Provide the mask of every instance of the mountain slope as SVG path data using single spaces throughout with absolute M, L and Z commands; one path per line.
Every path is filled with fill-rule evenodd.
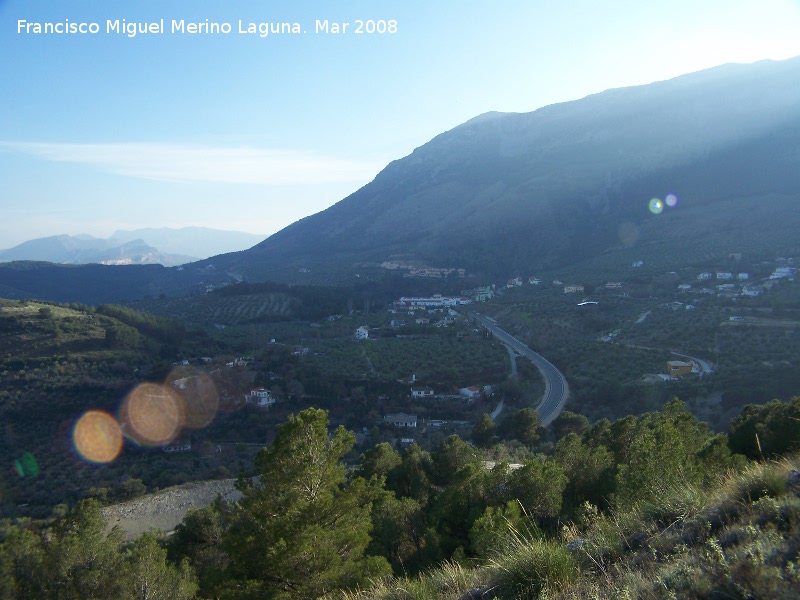
M 0 295 L 17 298 L 34 297 L 92 303 L 198 291 L 240 280 L 314 284 L 352 283 L 355 274 L 367 279 L 380 272 L 381 262 L 392 260 L 437 267 L 463 268 L 483 284 L 529 273 L 581 281 L 620 278 L 620 269 L 643 259 L 649 269 L 670 270 L 743 252 L 754 258 L 800 253 L 797 234 L 800 224 L 800 64 L 800 57 L 783 61 L 724 66 L 649 85 L 609 91 L 524 114 L 488 113 L 441 134 L 409 155 L 388 165 L 372 182 L 326 210 L 300 220 L 246 251 L 220 255 L 174 269 L 138 267 L 122 272 L 91 268 L 73 269 L 31 263 L 0 266 Z M 671 192 L 678 204 L 654 215 L 647 207 L 653 197 L 664 200 Z
M 473 272 L 499 276 L 515 271 L 554 268 L 579 261 L 620 244 L 619 227 L 626 222 L 639 228 L 655 217 L 648 210 L 648 200 L 671 193 L 678 195 L 680 211 L 695 211 L 697 218 L 713 218 L 715 203 L 739 198 L 796 197 L 800 177 L 800 58 L 785 61 L 725 66 L 645 86 L 607 91 L 573 102 L 549 106 L 528 114 L 485 114 L 439 136 L 404 158 L 390 164 L 369 184 L 328 209 L 289 226 L 248 251 L 214 258 L 213 263 L 254 278 L 296 279 L 299 268 L 347 273 L 369 261 L 375 263 L 397 256 L 439 266 L 464 267 Z

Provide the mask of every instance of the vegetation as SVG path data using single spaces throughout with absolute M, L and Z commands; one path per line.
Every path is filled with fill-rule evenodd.
M 41 532 L 32 527 L 5 524 L 0 530 L 0 596 L 9 600 L 43 598 L 96 598 L 143 599 L 169 598 L 179 600 L 194 598 L 198 588 L 193 569 L 187 560 L 177 565 L 167 561 L 167 553 L 153 534 L 146 534 L 130 544 L 124 544 L 117 530 L 106 535 L 106 526 L 98 502 L 85 499 L 51 524 L 46 530 Z
M 299 300 L 317 292 L 256 285 L 233 286 L 201 297 L 192 311 L 209 329 L 196 329 L 188 318 L 181 324 L 115 304 L 91 307 L 27 301 L 0 303 L 0 413 L 4 428 L 0 451 L 9 468 L 0 488 L 5 520 L 0 537 L 2 592 L 9 597 L 128 597 L 132 585 L 168 588 L 170 597 L 270 598 L 557 597 L 697 597 L 794 596 L 796 482 L 789 471 L 795 460 L 800 438 L 800 399 L 746 405 L 773 392 L 779 398 L 794 386 L 797 300 L 789 283 L 760 303 L 693 296 L 694 308 L 687 311 L 674 287 L 686 275 L 647 275 L 629 285 L 628 297 L 594 289 L 601 304 L 579 306 L 559 289 L 529 287 L 509 291 L 481 309 L 552 360 L 566 375 L 573 395 L 568 409 L 545 431 L 532 407 L 543 391 L 538 371 L 519 359 L 516 378 L 508 378 L 508 352 L 462 318 L 438 328 L 425 323 L 398 330 L 388 327 L 390 316 L 370 304 L 387 290 L 371 289 L 354 302 L 351 290 L 334 292 L 315 309 Z M 116 415 L 123 398 L 140 382 L 180 382 L 192 389 L 214 389 L 220 409 L 213 421 L 185 433 L 196 451 L 172 455 L 126 442 L 125 453 L 109 464 L 89 465 L 73 449 L 70 435 L 77 417 L 90 407 Z M 200 478 L 228 477 L 241 470 L 242 501 L 192 512 L 168 541 L 155 534 L 125 543 L 118 533 L 99 533 L 86 517 L 96 504 L 127 500 L 153 489 Z M 409 377 L 442 393 L 473 384 L 493 383 L 495 397 L 470 404 L 456 400 L 419 401 L 409 398 Z M 673 382 L 650 383 L 642 375 L 660 372 L 676 352 L 704 358 L 713 364 L 713 375 L 692 374 Z M 379 422 L 383 414 L 403 411 L 443 422 L 405 433 Z M 69 547 L 69 557 L 95 552 L 99 564 L 124 574 L 115 582 L 88 568 L 65 565 L 55 556 Z M 244 406 L 243 394 L 262 385 L 281 402 L 268 411 Z M 370 325 L 370 341 L 350 340 L 355 326 Z M 207 366 L 181 365 L 183 357 L 213 356 Z M 24 580 L 27 569 L 42 569 L 41 585 Z M 501 399 L 506 405 L 496 420 L 487 415 Z M 309 322 L 296 317 L 316 318 L 331 311 L 335 318 Z M 66 540 L 65 530 L 88 532 Z M 729 321 L 734 309 L 745 320 Z
M 482 452 L 453 435 L 430 454 L 413 444 L 400 453 L 383 443 L 362 454 L 360 469 L 348 472 L 343 462 L 353 447 L 354 435 L 340 427 L 330 434 L 326 412 L 307 408 L 280 426 L 274 443 L 255 456 L 257 479 L 239 478 L 243 500 L 191 512 L 169 541 L 151 533 L 125 543 L 117 530 L 107 531 L 96 500 L 83 500 L 70 509 L 59 507 L 48 522 L 6 521 L 0 525 L 0 590 L 4 598 L 194 598 L 341 598 L 352 600 L 399 598 L 450 598 L 793 597 L 800 593 L 800 580 L 795 572 L 800 506 L 800 464 L 790 448 L 777 462 L 752 462 L 731 452 L 727 435 L 714 434 L 675 399 L 663 411 L 590 426 L 567 414 L 552 456 L 537 456 L 517 465 L 500 462 L 489 469 Z M 758 422 L 758 415 L 775 418 L 789 407 L 776 404 L 759 412 L 748 408 L 746 422 Z M 783 434 L 768 427 L 760 429 L 768 440 Z

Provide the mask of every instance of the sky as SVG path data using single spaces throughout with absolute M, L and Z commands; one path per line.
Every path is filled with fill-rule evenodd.
M 119 228 L 203 226 L 268 235 L 328 207 L 371 181 L 389 162 L 401 158 L 439 134 L 487 111 L 523 112 L 618 87 L 647 84 L 726 63 L 784 59 L 800 55 L 800 0 L 606 1 L 564 0 L 358 0 L 343 2 L 300 0 L 104 0 L 0 0 L 0 250 L 30 239 L 58 234 L 109 236 Z M 289 22 L 298 33 L 259 33 L 259 24 Z M 157 30 L 129 35 L 124 28 L 132 24 Z M 68 33 L 35 33 L 49 22 Z M 70 25 L 97 33 L 69 33 Z M 193 22 L 201 32 L 188 32 Z

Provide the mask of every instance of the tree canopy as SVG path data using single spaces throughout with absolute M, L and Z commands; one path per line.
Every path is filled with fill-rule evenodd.
M 366 557 L 365 552 L 369 540 L 371 503 L 381 494 L 382 482 L 378 477 L 347 479 L 342 459 L 353 447 L 355 439 L 352 433 L 340 426 L 329 438 L 327 412 L 312 408 L 290 417 L 279 429 L 273 446 L 260 452 L 254 461 L 259 475 L 256 480 L 241 480 L 239 486 L 244 496 L 234 523 L 223 539 L 231 560 L 230 570 L 231 580 L 225 595 L 242 598 L 317 598 L 335 589 L 357 586 L 390 571 L 386 558 Z

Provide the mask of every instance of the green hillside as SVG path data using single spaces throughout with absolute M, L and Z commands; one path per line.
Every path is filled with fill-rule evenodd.
M 80 305 L 60 305 L 42 302 L 0 300 L 0 421 L 2 428 L 0 439 L 0 505 L 5 513 L 28 512 L 34 515 L 48 514 L 55 504 L 75 501 L 93 487 L 110 487 L 123 498 L 137 487 L 128 481 L 142 478 L 142 470 L 132 469 L 133 462 L 120 461 L 113 465 L 88 468 L 73 444 L 73 426 L 86 411 L 95 410 L 116 414 L 125 395 L 139 383 L 147 379 L 164 377 L 170 366 L 163 357 L 171 357 L 181 343 L 184 328 L 172 322 L 121 307 L 103 305 L 93 308 Z M 166 469 L 164 483 L 170 479 L 170 469 Z

